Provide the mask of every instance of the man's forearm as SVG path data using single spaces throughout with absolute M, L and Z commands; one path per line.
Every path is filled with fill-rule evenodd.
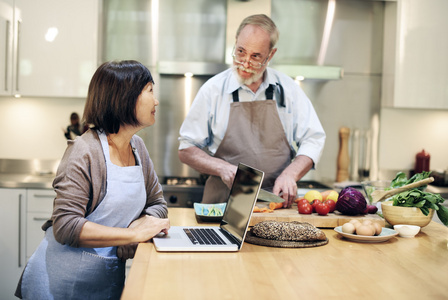
M 193 146 L 185 149 L 179 150 L 178 154 L 180 159 L 182 163 L 186 164 L 194 169 L 199 172 L 210 175 L 221 176 L 220 170 L 227 167 L 231 164 L 221 159 L 211 156 L 204 151 L 197 147 Z
M 209 155 L 202 150 L 196 147 L 190 147 L 185 149 L 179 150 L 178 154 L 181 161 L 201 173 L 220 177 L 223 182 L 230 188 L 234 179 L 235 173 L 236 175 L 237 166 L 231 164 L 222 159 L 216 158 Z
M 298 181 L 313 167 L 313 163 L 312 159 L 307 156 L 302 155 L 298 155 L 291 163 L 282 173 L 282 175 L 286 175 L 291 177 L 292 178 L 297 182 Z

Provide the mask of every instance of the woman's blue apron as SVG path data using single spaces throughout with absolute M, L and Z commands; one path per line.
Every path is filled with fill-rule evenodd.
M 62 245 L 55 240 L 52 226 L 46 232 L 43 240 L 29 261 L 25 269 L 22 280 L 22 299 L 120 299 L 125 279 L 125 264 L 116 255 L 117 247 L 92 248 L 76 248 L 66 245 Z M 134 220 L 139 217 L 144 208 L 146 201 L 146 192 L 140 157 L 131 141 L 136 161 L 136 166 L 124 167 L 117 166 L 111 163 L 106 134 L 98 132 L 106 161 L 107 169 L 107 190 L 104 198 L 93 212 L 85 218 L 89 221 L 106 226 L 126 228 Z

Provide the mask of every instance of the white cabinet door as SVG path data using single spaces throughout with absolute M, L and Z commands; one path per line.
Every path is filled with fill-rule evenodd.
M 406 108 L 448 109 L 448 35 L 445 31 L 448 27 L 448 19 L 446 15 L 448 8 L 448 0 L 401 0 L 396 3 L 387 2 L 386 7 L 396 11 L 396 15 L 388 15 L 386 10 L 385 45 L 383 79 L 383 106 Z M 393 28 L 387 26 L 389 18 L 391 24 L 396 26 L 396 31 L 392 32 Z M 389 49 L 387 46 L 393 38 L 394 43 Z
M 16 14 L 20 16 L 17 22 L 17 51 L 18 65 L 17 72 L 14 76 L 17 80 L 17 93 L 23 96 L 70 97 L 86 97 L 89 82 L 97 67 L 98 59 L 98 37 L 100 6 L 100 0 L 15 0 L 15 6 Z
M 27 213 L 26 236 L 26 259 L 28 260 L 37 248 L 43 238 L 45 233 L 41 227 L 51 217 L 53 209 L 53 202 L 56 195 L 55 191 L 52 189 L 27 189 Z
M 12 85 L 13 79 L 12 75 L 13 65 L 13 29 L 14 21 L 13 0 L 0 0 L 0 95 L 12 95 Z
M 22 189 L 10 189 L 0 188 L 0 266 L 0 299 L 15 299 L 14 294 L 15 290 L 25 264 L 25 226 L 26 190 Z

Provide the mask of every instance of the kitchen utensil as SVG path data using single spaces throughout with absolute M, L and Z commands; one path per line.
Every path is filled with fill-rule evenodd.
M 400 224 L 407 225 L 414 225 L 418 226 L 423 227 L 429 224 L 434 216 L 435 210 L 433 209 L 429 209 L 429 214 L 426 216 L 422 213 L 420 208 L 414 207 L 393 206 L 393 201 L 386 201 L 381 203 L 382 211 L 383 216 L 388 223 L 392 225 L 396 225 Z
M 405 185 L 398 188 L 393 189 L 386 191 L 376 190 L 371 193 L 372 203 L 375 203 L 392 196 L 399 193 L 428 184 L 434 181 L 434 177 L 431 177 Z
M 257 200 L 262 201 L 266 201 L 270 202 L 281 203 L 285 201 L 284 199 L 274 194 L 262 189 L 260 189 Z
M 364 191 L 370 204 L 372 204 L 372 198 L 371 194 L 376 190 L 382 190 L 380 191 L 388 190 L 390 189 L 391 181 L 389 180 L 374 180 L 372 181 L 362 181 L 361 184 Z

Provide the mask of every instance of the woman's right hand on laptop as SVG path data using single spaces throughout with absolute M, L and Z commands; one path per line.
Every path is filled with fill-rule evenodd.
M 133 230 L 135 234 L 135 242 L 146 242 L 156 235 L 162 232 L 167 234 L 170 227 L 170 222 L 168 218 L 157 218 L 152 216 L 144 215 L 132 222 L 128 227 Z

